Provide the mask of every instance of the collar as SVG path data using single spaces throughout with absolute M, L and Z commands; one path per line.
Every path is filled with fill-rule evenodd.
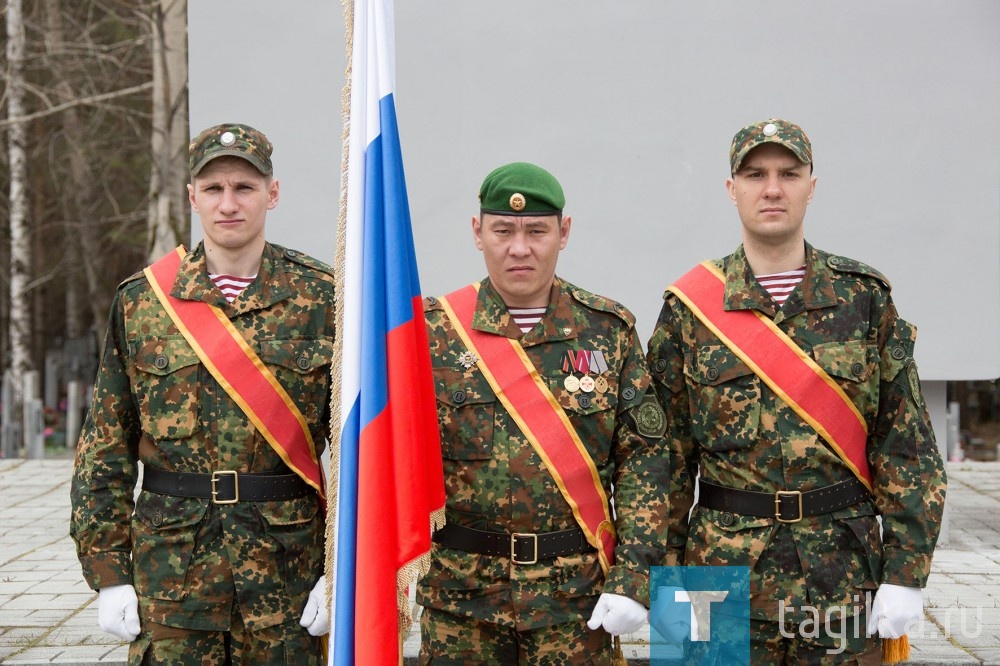
M 520 339 L 523 345 L 528 345 L 557 340 L 575 339 L 581 326 L 576 310 L 573 306 L 567 283 L 557 276 L 551 286 L 549 304 L 538 325 L 526 334 L 523 334 L 510 315 L 505 303 L 488 278 L 481 281 L 472 325 L 472 329 L 511 338 Z
M 209 277 L 203 243 L 199 243 L 197 247 L 186 255 L 183 259 L 171 292 L 172 296 L 187 300 L 198 300 L 220 308 L 230 317 L 247 312 L 264 309 L 291 296 L 292 293 L 285 270 L 280 270 L 279 265 L 283 260 L 279 252 L 269 243 L 265 243 L 261 264 L 257 277 L 240 295 L 234 303 L 229 303 L 221 292 L 215 286 Z
M 803 311 L 829 307 L 837 303 L 833 287 L 833 272 L 827 263 L 827 255 L 805 243 L 805 274 L 802 281 L 791 294 L 780 309 L 764 288 L 758 283 L 748 262 L 742 245 L 731 255 L 721 262 L 726 280 L 724 308 L 728 310 L 739 310 L 756 309 L 773 318 L 780 313 L 783 319 Z

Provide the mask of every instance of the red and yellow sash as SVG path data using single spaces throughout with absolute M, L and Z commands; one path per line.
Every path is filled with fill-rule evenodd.
M 164 308 L 209 372 L 243 411 L 291 470 L 316 489 L 321 497 L 326 493 L 311 433 L 304 417 L 284 388 L 248 344 L 246 340 L 220 309 L 205 302 L 179 299 L 169 295 L 186 251 L 183 245 L 144 269 L 147 279 Z
M 725 277 L 715 265 L 706 261 L 690 271 L 667 289 L 681 299 L 708 328 L 826 441 L 861 481 L 871 490 L 871 472 L 866 458 L 867 423 L 853 402 L 833 378 L 767 317 L 755 310 L 724 311 Z
M 474 330 L 472 326 L 479 285 L 472 284 L 439 300 L 468 349 L 476 355 L 479 368 L 508 412 L 542 459 L 568 503 L 588 541 L 598 552 L 602 567 L 606 573 L 613 563 L 616 538 L 610 515 L 608 499 L 600 479 L 596 466 L 563 410 L 517 340 Z

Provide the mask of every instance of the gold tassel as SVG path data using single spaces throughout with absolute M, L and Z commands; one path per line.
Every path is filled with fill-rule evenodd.
M 613 641 L 613 655 L 612 660 L 613 666 L 627 666 L 627 661 L 622 651 L 620 639 L 618 636 L 614 636 Z
M 895 664 L 909 659 L 910 647 L 907 635 L 903 634 L 899 639 L 888 638 L 884 638 L 882 642 L 882 664 Z

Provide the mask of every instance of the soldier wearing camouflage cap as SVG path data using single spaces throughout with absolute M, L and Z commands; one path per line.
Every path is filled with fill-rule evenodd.
M 425 316 L 435 377 L 447 496 L 447 526 L 435 533 L 430 572 L 419 583 L 416 600 L 423 605 L 421 659 L 424 663 L 512 664 L 516 663 L 609 664 L 613 635 L 634 631 L 647 620 L 648 566 L 661 562 L 665 509 L 661 492 L 663 413 L 653 396 L 632 314 L 623 305 L 580 288 L 556 276 L 557 258 L 568 242 L 571 226 L 561 185 L 546 169 L 519 161 L 499 167 L 486 176 L 479 190 L 480 213 L 471 219 L 474 242 L 485 258 L 488 277 L 449 296 L 425 299 Z M 566 470 L 554 461 L 563 443 L 579 453 L 589 485 L 576 510 L 559 486 L 572 484 Z M 526 409 L 520 394 L 498 378 L 505 374 L 525 381 L 541 401 Z M 614 522 L 595 527 L 583 514 L 585 506 L 606 512 L 611 497 L 618 512 Z M 617 545 L 604 574 L 595 535 L 608 550 L 611 527 L 617 533 Z M 534 420 L 565 415 L 558 427 L 539 434 Z
M 333 269 L 318 260 L 265 241 L 265 218 L 279 201 L 279 182 L 273 177 L 272 145 L 264 134 L 248 125 L 229 123 L 205 129 L 189 145 L 189 202 L 201 221 L 205 239 L 189 252 L 181 248 L 120 283 L 114 298 L 104 354 L 78 450 L 72 488 L 72 531 L 86 582 L 99 593 L 100 628 L 130 642 L 128 663 L 187 663 L 320 664 L 322 636 L 329 628 L 322 580 L 325 530 L 317 460 L 329 435 L 330 371 L 335 340 Z M 144 463 L 141 490 L 133 504 L 138 462 Z M 291 424 L 290 436 L 278 442 L 271 433 Z
M 742 243 L 732 255 L 698 266 L 669 287 L 646 355 L 668 422 L 670 497 L 669 565 L 721 565 L 749 567 L 749 663 L 880 663 L 882 638 L 898 638 L 922 614 L 921 588 L 926 585 L 943 509 L 946 485 L 945 473 L 921 391 L 914 356 L 915 327 L 898 316 L 886 277 L 866 264 L 819 250 L 805 241 L 804 218 L 816 188 L 811 143 L 801 127 L 784 119 L 769 119 L 744 126 L 732 139 L 727 190 L 742 222 Z M 675 628 L 662 624 L 660 610 L 669 608 L 654 588 L 653 627 L 666 636 Z M 684 642 L 689 649 L 711 649 L 711 642 Z M 734 663 L 723 649 L 717 659 L 698 663 Z M 688 519 L 697 489 L 698 503 Z

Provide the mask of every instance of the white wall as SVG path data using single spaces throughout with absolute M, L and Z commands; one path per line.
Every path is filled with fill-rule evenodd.
M 469 229 L 479 183 L 490 169 L 509 160 L 533 160 L 554 172 L 563 183 L 575 227 L 558 272 L 575 283 L 622 301 L 637 314 L 643 339 L 653 330 L 663 288 L 696 261 L 729 253 L 739 243 L 739 220 L 724 191 L 730 138 L 740 125 L 778 115 L 800 123 L 812 139 L 819 185 L 807 219 L 807 237 L 816 246 L 867 261 L 890 276 L 899 312 L 921 330 L 916 354 L 924 380 L 995 378 L 1000 375 L 1000 101 L 1000 3 L 990 0 L 816 0 L 714 0 L 706 2 L 671 0 L 506 0 L 403 0 L 397 3 L 397 106 L 423 292 L 436 295 L 482 277 L 484 270 Z M 276 144 L 274 160 L 282 185 L 282 202 L 269 218 L 269 237 L 332 262 L 338 199 L 344 48 L 340 4 L 326 1 L 215 0 L 189 3 L 192 132 L 219 121 L 247 122 L 266 132 Z

